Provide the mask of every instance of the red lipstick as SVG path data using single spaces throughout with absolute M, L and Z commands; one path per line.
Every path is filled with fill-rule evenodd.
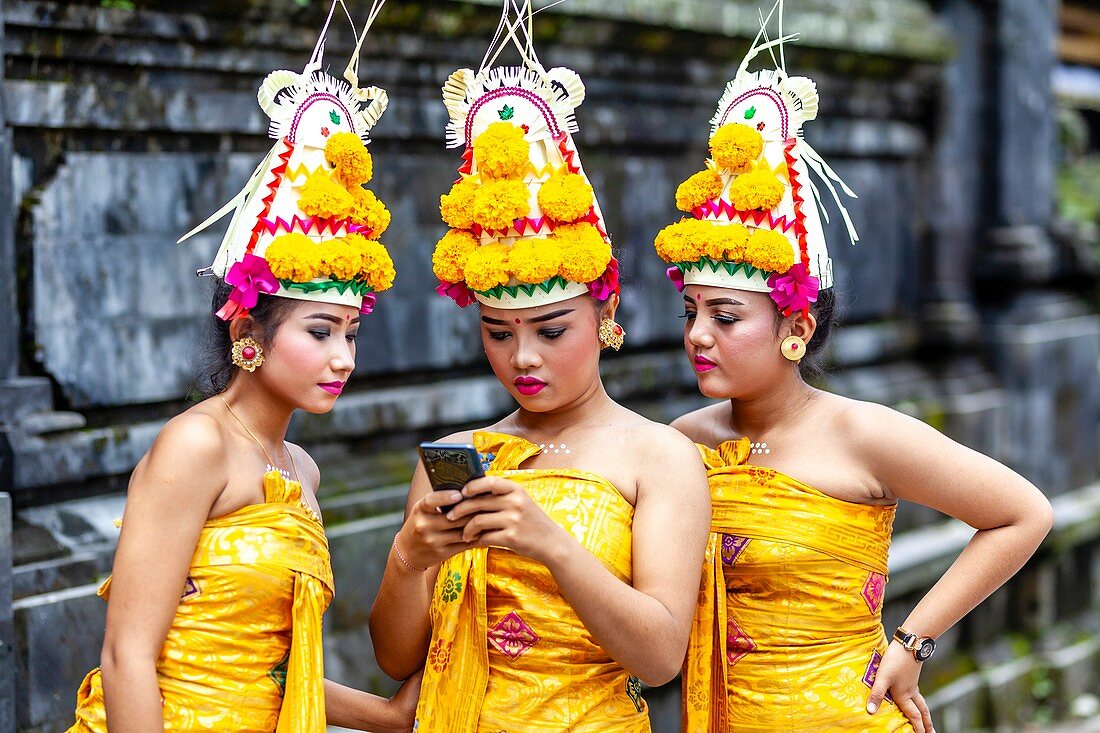
M 526 376 L 520 376 L 515 378 L 514 383 L 518 391 L 525 396 L 535 395 L 548 385 L 546 383 L 534 377 Z
M 335 381 L 328 383 L 319 383 L 318 386 L 327 392 L 334 395 L 339 395 L 341 394 L 345 383 L 341 381 Z
M 700 355 L 696 355 L 694 358 L 694 368 L 697 373 L 706 372 L 716 368 L 717 364 L 706 358 Z

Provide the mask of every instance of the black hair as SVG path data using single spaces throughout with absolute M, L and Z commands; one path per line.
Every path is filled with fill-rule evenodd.
M 233 287 L 219 279 L 213 287 L 210 315 L 206 323 L 194 370 L 194 384 L 203 400 L 225 391 L 237 370 L 231 360 L 232 341 L 230 335 L 230 322 L 223 320 L 215 314 L 227 301 Z M 292 300 L 261 294 L 256 306 L 248 312 L 256 328 L 250 335 L 264 347 L 269 346 L 271 339 L 285 318 L 287 310 L 295 304 Z
M 835 308 L 835 296 L 833 288 L 828 288 L 820 291 L 817 301 L 811 305 L 810 310 L 816 320 L 816 328 L 811 340 L 807 343 L 805 355 L 799 363 L 799 372 L 801 377 L 807 381 L 824 376 L 825 370 L 822 364 L 823 353 L 830 336 L 836 325 Z M 783 319 L 782 313 L 777 310 L 780 325 Z

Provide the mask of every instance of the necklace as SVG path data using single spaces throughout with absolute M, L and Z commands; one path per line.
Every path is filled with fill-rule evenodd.
M 226 407 L 229 413 L 241 426 L 252 439 L 259 445 L 267 460 L 267 471 L 277 470 L 285 479 L 290 480 L 290 473 L 286 470 L 276 466 L 271 456 L 263 444 L 258 438 L 235 412 L 223 395 L 219 395 Z M 287 449 L 287 457 L 290 465 L 294 472 L 294 480 L 300 484 L 300 482 L 293 459 Z
M 571 454 L 571 450 L 563 443 L 551 443 L 549 444 L 543 443 L 538 444 L 542 454 L 549 454 L 551 453 L 558 454 L 562 453 L 567 454 Z
M 752 454 L 770 454 L 771 450 L 766 442 L 752 442 L 750 449 Z

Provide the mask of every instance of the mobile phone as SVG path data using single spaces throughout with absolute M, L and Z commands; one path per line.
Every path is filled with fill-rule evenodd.
M 433 490 L 461 490 L 469 481 L 485 476 L 479 452 L 473 445 L 429 442 L 419 444 L 419 453 Z M 444 513 L 449 512 L 454 505 L 442 507 Z

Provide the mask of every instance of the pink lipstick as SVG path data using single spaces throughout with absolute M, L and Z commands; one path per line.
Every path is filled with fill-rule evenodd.
M 694 358 L 694 368 L 697 373 L 707 372 L 715 368 L 718 365 L 707 358 L 697 354 Z
M 548 385 L 540 379 L 528 376 L 520 376 L 514 379 L 515 386 L 520 393 L 526 396 L 535 395 Z
M 327 392 L 334 395 L 339 395 L 341 394 L 345 383 L 340 381 L 335 381 L 328 383 L 319 383 L 318 386 Z

